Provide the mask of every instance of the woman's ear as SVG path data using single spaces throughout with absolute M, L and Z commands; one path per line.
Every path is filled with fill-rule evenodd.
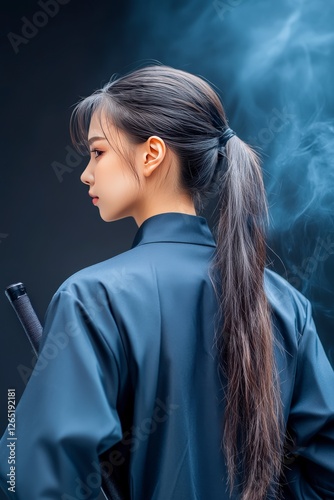
M 157 136 L 151 136 L 146 141 L 143 146 L 142 158 L 143 162 L 142 169 L 143 167 L 143 175 L 150 176 L 153 171 L 161 164 L 165 157 L 166 153 L 166 146 L 164 140 Z

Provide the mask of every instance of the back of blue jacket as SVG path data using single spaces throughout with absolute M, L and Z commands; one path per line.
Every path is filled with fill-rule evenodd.
M 9 497 L 22 500 L 97 499 L 101 482 L 99 460 L 102 466 L 102 473 L 112 478 L 121 498 L 140 500 L 220 500 L 240 497 L 238 488 L 231 498 L 227 490 L 225 462 L 221 444 L 225 402 L 214 337 L 218 304 L 208 272 L 216 244 L 205 217 L 169 212 L 147 218 L 137 232 L 130 250 L 108 260 L 81 270 L 66 280 L 53 296 L 45 316 L 43 336 L 38 361 L 16 410 L 15 455 L 15 490 L 8 491 L 8 445 L 11 441 L 7 429 L 0 443 L 0 484 Z M 275 355 L 279 373 L 286 428 L 290 436 L 283 498 L 309 499 L 334 498 L 334 374 L 317 335 L 309 301 L 277 274 L 266 269 L 264 277 L 266 293 L 272 309 Z

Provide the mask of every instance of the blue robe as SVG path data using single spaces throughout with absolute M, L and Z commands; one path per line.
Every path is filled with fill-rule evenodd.
M 226 469 L 220 448 L 224 398 L 217 370 L 217 356 L 213 341 L 214 319 L 218 304 L 207 272 L 216 244 L 205 217 L 171 212 L 151 216 L 139 227 L 129 250 L 107 260 L 81 270 L 65 280 L 53 296 L 46 312 L 39 358 L 16 410 L 15 493 L 8 493 L 8 429 L 0 441 L 0 483 L 9 498 L 24 500 L 90 500 L 98 498 L 100 485 L 99 456 L 102 460 L 102 470 L 112 475 L 121 486 L 123 498 L 138 500 L 221 500 L 230 498 L 226 492 Z M 274 332 L 280 346 L 275 346 L 286 424 L 295 443 L 290 450 L 284 499 L 334 499 L 334 374 L 315 329 L 309 301 L 277 274 L 267 269 L 264 275 L 266 292 L 273 311 Z

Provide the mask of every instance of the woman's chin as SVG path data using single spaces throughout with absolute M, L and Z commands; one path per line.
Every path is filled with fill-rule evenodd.
M 115 214 L 108 214 L 102 213 L 104 212 L 100 210 L 100 215 L 101 219 L 105 222 L 111 222 L 115 221 L 119 219 Z
M 115 219 L 105 216 L 104 216 L 100 214 L 101 219 L 105 222 L 111 222 Z

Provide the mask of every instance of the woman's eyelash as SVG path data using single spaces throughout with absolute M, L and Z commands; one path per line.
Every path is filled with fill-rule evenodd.
M 96 155 L 95 158 L 99 157 L 102 153 L 102 151 L 95 149 L 90 150 L 91 153 L 98 153 L 97 157 Z

